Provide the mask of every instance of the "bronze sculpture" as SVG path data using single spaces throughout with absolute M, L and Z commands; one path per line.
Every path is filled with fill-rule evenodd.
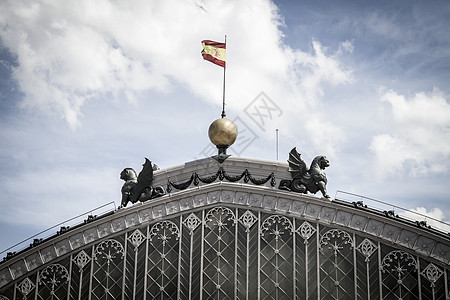
M 279 189 L 287 190 L 306 194 L 308 192 L 315 194 L 320 190 L 324 198 L 330 198 L 326 190 L 327 178 L 324 169 L 330 166 L 328 159 L 324 156 L 316 156 L 312 162 L 310 168 L 308 169 L 305 162 L 301 159 L 301 155 L 297 151 L 295 146 L 290 152 L 288 161 L 289 167 L 289 171 L 292 176 L 292 180 L 281 180 L 280 182 Z
M 153 176 L 153 172 L 157 167 L 156 165 L 152 165 L 151 161 L 145 158 L 142 171 L 137 175 L 133 168 L 125 168 L 120 174 L 120 178 L 124 180 L 125 182 L 121 190 L 122 194 L 122 198 L 120 208 L 126 207 L 128 202 L 135 203 L 138 201 L 143 202 L 153 198 L 161 196 L 165 194 L 164 188 L 160 186 L 156 187 L 152 187 Z

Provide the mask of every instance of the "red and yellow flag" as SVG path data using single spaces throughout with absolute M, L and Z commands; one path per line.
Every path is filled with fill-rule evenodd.
M 213 41 L 208 40 L 204 40 L 202 41 L 203 49 L 201 53 L 204 59 L 209 61 L 215 64 L 225 68 L 226 62 L 226 43 L 215 42 Z

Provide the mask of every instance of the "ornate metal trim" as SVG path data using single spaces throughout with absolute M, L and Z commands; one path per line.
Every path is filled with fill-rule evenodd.
M 205 224 L 209 227 L 218 226 L 219 230 L 219 232 L 221 231 L 222 227 L 227 225 L 226 221 L 231 221 L 233 225 L 236 223 L 236 220 L 234 212 L 230 209 L 226 207 L 215 207 L 211 209 L 210 209 L 206 215 L 205 218 Z
M 55 290 L 61 285 L 65 282 L 67 283 L 70 281 L 70 277 L 69 273 L 65 267 L 59 264 L 53 264 L 43 269 L 39 274 L 38 281 L 39 285 L 43 285 L 47 286 L 50 290 L 50 295 L 55 295 Z
M 135 247 L 134 250 L 137 251 L 139 246 L 145 241 L 146 237 L 139 229 L 136 229 L 132 234 L 128 236 L 128 239 L 133 246 Z
M 78 267 L 79 267 L 80 271 L 81 272 L 84 267 L 88 264 L 91 259 L 87 253 L 83 250 L 82 249 L 73 259 L 73 260 Z
M 304 244 L 307 244 L 310 237 L 312 237 L 316 231 L 316 230 L 309 222 L 305 221 L 304 221 L 301 226 L 297 229 L 297 233 L 304 239 Z
M 113 259 L 117 257 L 116 255 L 120 254 L 122 259 L 123 257 L 124 259 L 125 251 L 121 243 L 113 239 L 112 239 L 101 242 L 95 249 L 93 259 L 96 260 L 100 257 L 107 259 L 108 263 L 109 264 Z M 110 250 L 107 252 L 105 251 Z M 110 251 L 113 250 L 112 252 Z
M 373 253 L 377 251 L 378 247 L 370 240 L 366 238 L 357 246 L 357 250 L 365 257 L 365 261 L 368 262 Z
M 274 235 L 276 240 L 278 240 L 280 236 L 284 234 L 286 232 L 281 230 L 280 229 L 278 225 L 281 225 L 291 236 L 294 231 L 292 223 L 287 217 L 280 215 L 272 215 L 265 219 L 261 225 L 261 235 L 263 238 L 266 232 L 270 235 Z M 271 228 L 273 225 L 277 225 L 273 229 Z
M 417 271 L 418 267 L 416 259 L 410 254 L 406 252 L 399 250 L 394 250 L 396 251 L 392 251 L 385 256 L 382 261 L 381 266 L 383 274 L 385 271 L 396 272 L 398 273 L 398 277 L 400 278 L 404 271 L 401 267 L 400 263 L 406 263 L 406 266 L 412 266 Z M 396 261 L 398 265 L 393 265 Z M 390 266 L 391 267 L 393 268 L 389 270 Z
M 190 215 L 183 220 L 183 224 L 189 229 L 189 234 L 192 235 L 194 230 L 201 224 L 201 220 L 193 213 L 190 214 Z
M 434 288 L 435 286 L 436 281 L 444 274 L 444 271 L 443 271 L 432 263 L 430 263 L 421 273 L 421 275 L 428 279 L 427 280 L 431 282 L 431 287 Z
M 162 241 L 163 247 L 167 242 L 167 241 L 171 239 L 171 235 L 175 236 L 175 239 L 178 240 L 180 236 L 179 229 L 177 225 L 171 221 L 166 220 L 168 221 L 162 221 L 157 223 L 152 226 L 149 233 L 150 237 L 149 236 L 150 240 L 152 240 L 154 236 L 157 239 Z
M 21 292 L 24 297 L 25 300 L 27 296 L 35 287 L 35 285 L 27 276 L 19 285 L 18 283 L 17 289 Z
M 324 246 L 329 244 L 330 241 L 334 238 L 339 238 L 344 242 L 342 243 L 350 245 L 350 249 L 354 248 L 354 243 L 352 237 L 347 232 L 336 229 L 330 229 L 332 230 L 328 230 L 325 234 L 324 233 L 320 239 L 320 249 L 323 249 Z M 330 249 L 334 250 L 335 255 L 337 255 L 337 251 L 338 253 L 340 248 L 336 244 L 331 246 L 330 245 Z
M 244 214 L 243 213 L 239 219 L 239 222 L 247 229 L 245 229 L 247 233 L 250 232 L 250 228 L 257 222 L 258 218 L 249 210 L 247 210 Z
M 239 175 L 231 175 L 227 174 L 222 165 L 215 174 L 207 176 L 200 176 L 197 172 L 193 172 L 191 176 L 187 181 L 180 183 L 175 183 L 168 179 L 167 186 L 167 191 L 171 192 L 173 187 L 178 190 L 183 190 L 188 188 L 193 182 L 195 186 L 198 186 L 200 182 L 207 184 L 214 182 L 218 177 L 221 181 L 225 179 L 230 182 L 236 182 L 242 179 L 246 183 L 250 182 L 256 185 L 261 185 L 266 183 L 270 180 L 271 187 L 276 185 L 274 172 L 273 172 L 265 178 L 256 178 L 252 176 L 248 169 L 246 169 Z

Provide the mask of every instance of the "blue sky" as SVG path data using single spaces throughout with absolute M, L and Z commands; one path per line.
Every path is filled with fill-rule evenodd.
M 450 220 L 450 88 L 450 3 L 446 1 L 194 1 L 77 1 L 1 1 L 0 6 L 0 187 L 0 246 L 1 250 L 37 232 L 110 201 L 119 204 L 122 182 L 118 175 L 125 166 L 139 170 L 146 156 L 163 169 L 212 154 L 207 134 L 209 123 L 220 117 L 222 94 L 222 69 L 202 59 L 200 42 L 204 39 L 222 41 L 227 34 L 227 117 L 236 121 L 240 134 L 239 139 L 229 152 L 234 155 L 276 160 L 275 130 L 279 129 L 279 161 L 286 161 L 290 149 L 295 146 L 308 163 L 317 155 L 327 155 L 332 164 L 327 170 L 329 191 L 332 196 L 339 190 L 355 193 L 428 214 L 446 221 Z

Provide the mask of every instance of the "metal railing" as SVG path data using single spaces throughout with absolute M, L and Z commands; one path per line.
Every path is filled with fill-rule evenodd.
M 34 235 L 26 239 L 21 241 L 14 245 L 0 252 L 0 256 L 1 255 L 6 252 L 7 256 L 2 260 L 4 261 L 27 249 L 38 245 L 54 237 L 64 233 L 73 229 L 102 217 L 110 214 L 117 210 L 115 202 L 112 201 L 107 203 L 71 218 L 67 220 L 57 224 Z M 54 230 L 57 228 L 59 230 Z
M 450 224 L 443 221 L 418 212 L 395 205 L 371 198 L 343 191 L 337 190 L 336 193 L 335 199 L 345 201 L 352 203 L 357 207 L 373 209 L 382 213 L 389 217 L 404 219 L 414 223 L 419 227 L 437 230 L 445 233 L 446 234 L 450 234 Z

